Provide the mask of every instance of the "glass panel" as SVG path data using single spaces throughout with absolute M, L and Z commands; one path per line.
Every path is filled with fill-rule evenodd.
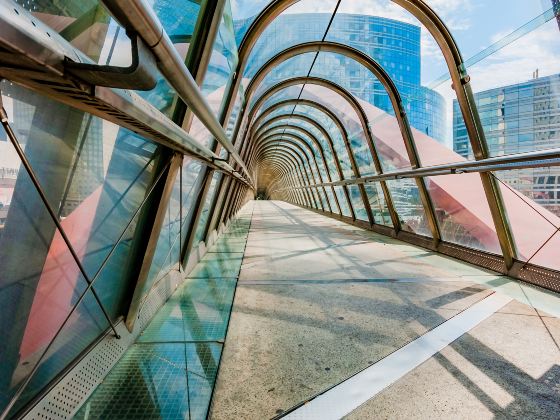
M 182 169 L 182 202 L 181 200 L 183 219 L 181 233 L 181 243 L 184 244 L 186 240 L 186 235 L 188 230 L 187 226 L 192 218 L 192 204 L 199 187 L 200 187 L 197 182 L 200 173 L 203 167 L 199 162 L 185 157 Z
M 280 82 L 289 78 L 300 76 L 306 76 L 314 60 L 315 53 L 305 53 L 289 58 L 272 69 L 263 79 L 259 85 L 254 87 L 255 90 L 250 99 L 251 106 L 254 105 L 255 101 L 270 88 Z M 243 79 L 247 81 L 246 85 L 248 85 L 249 79 Z
M 349 185 L 348 188 L 351 198 L 355 214 L 357 219 L 364 221 L 369 222 L 369 220 L 360 191 L 359 187 L 356 185 Z
M 494 224 L 481 182 L 478 173 L 431 177 L 427 178 L 427 185 L 435 210 L 443 240 L 501 255 L 501 248 L 495 230 Z
M 559 180 L 554 168 L 536 168 L 511 171 L 498 172 L 494 174 L 498 180 L 506 209 L 508 218 L 514 237 L 518 252 L 517 259 L 557 270 L 560 270 L 560 261 L 558 251 L 560 247 L 560 236 L 558 232 L 560 225 L 560 217 L 551 210 L 558 209 L 558 203 L 554 209 L 553 205 L 560 202 L 560 195 L 557 190 Z
M 159 154 L 157 146 L 129 131 L 6 82 L 2 82 L 3 101 L 9 114 L 9 120 L 43 188 L 84 268 L 92 279 L 98 273 L 95 288 L 113 320 L 123 313 L 126 297 L 130 288 L 129 270 L 131 246 L 138 220 L 130 220 L 139 208 L 155 176 L 155 162 Z M 0 280 L 0 302 L 6 307 L 17 303 L 17 308 L 5 312 L 0 324 L 14 332 L 6 351 L 18 351 L 0 359 L 9 360 L 1 377 L 10 378 L 13 387 L 22 380 L 32 367 L 31 360 L 36 360 L 65 318 L 85 283 L 61 236 L 56 230 L 10 143 L 0 141 L 0 166 L 2 170 L 2 185 L 0 189 L 0 265 L 4 268 Z M 93 339 L 86 330 L 75 333 L 83 335 L 84 341 L 77 340 L 69 350 L 75 358 Z M 39 376 L 48 381 L 66 365 L 56 363 Z M 97 272 L 122 234 L 122 240 L 107 262 L 104 271 Z M 19 363 L 24 367 L 14 374 Z M 40 382 L 35 390 L 47 383 Z M 21 264 L 22 255 L 27 264 Z
M 350 144 L 361 176 L 374 175 L 376 172 L 374 167 L 373 160 L 362 125 L 355 110 L 339 95 L 324 87 L 315 85 L 306 85 L 301 97 L 303 99 L 308 99 L 320 103 L 333 111 L 342 122 L 348 134 Z
M 415 181 L 411 179 L 402 179 L 400 180 L 388 180 L 387 182 L 393 201 L 396 210 L 400 218 L 402 230 L 425 236 L 432 236 L 426 219 L 425 214 L 420 198 L 418 188 Z
M 97 0 L 44 2 L 31 2 L 23 0 L 17 2 L 31 12 L 35 16 L 55 30 L 65 39 L 95 62 L 104 65 L 129 66 L 131 62 L 131 46 L 125 30 L 112 18 L 106 8 Z M 200 8 L 199 2 L 186 0 L 152 0 L 151 4 L 181 57 L 186 58 L 191 38 Z M 175 92 L 159 74 L 156 87 L 150 91 L 137 93 L 169 117 L 172 115 Z
M 53 345 L 46 354 L 39 367 L 23 393 L 12 410 L 12 414 L 22 408 L 77 357 L 107 329 L 108 324 L 90 290 L 71 316 L 61 332 L 56 338 Z M 31 369 L 33 362 L 27 366 L 23 361 L 23 371 Z M 43 323 L 49 318 L 43 318 Z M 81 283 L 86 284 L 82 278 Z
M 248 63 L 243 77 L 252 77 L 259 68 L 269 59 L 277 53 L 293 45 L 308 41 L 320 41 L 328 26 L 329 19 L 333 12 L 337 2 L 334 0 L 325 0 L 321 2 L 301 1 L 290 7 L 274 20 L 264 31 L 255 45 L 249 57 Z M 314 13 L 307 15 L 309 19 L 305 23 L 304 30 L 297 32 L 286 29 L 294 25 L 293 21 L 298 19 L 300 12 L 310 11 L 310 6 Z
M 379 183 L 369 184 L 365 184 L 365 189 L 368 196 L 369 202 L 373 215 L 375 223 L 392 227 L 392 223 L 390 215 L 386 205 L 385 197 Z
M 302 85 L 293 85 L 278 91 L 268 98 L 264 102 L 255 113 L 255 117 L 256 116 L 260 115 L 263 111 L 276 104 L 280 102 L 285 100 L 294 99 L 298 97 L 301 91 Z M 254 94 L 251 106 L 252 109 L 260 97 L 259 94 Z M 286 75 L 283 80 L 296 76 L 293 74 L 289 75 Z
M 335 195 L 334 188 L 332 187 L 326 187 L 326 191 L 327 195 L 331 208 L 332 213 L 339 214 L 340 214 L 340 211 L 338 205 L 337 207 L 337 202 L 335 199 Z
M 181 176 L 177 173 L 174 181 L 173 188 L 165 214 L 165 218 L 161 228 L 153 258 L 148 275 L 146 283 L 143 290 L 142 299 L 149 294 L 150 291 L 158 281 L 170 271 L 174 265 L 178 264 L 180 257 L 179 243 L 181 219 Z
M 235 27 L 235 35 L 238 46 L 240 46 L 243 38 L 250 26 L 262 9 L 264 9 L 271 0 L 254 0 L 250 1 L 240 0 L 232 0 L 231 4 Z
M 221 175 L 219 172 L 214 172 L 211 183 L 208 190 L 202 211 L 201 212 L 198 224 L 196 228 L 193 244 L 193 246 L 197 246 L 199 242 L 203 240 L 204 233 L 209 216 L 210 206 L 213 200 L 216 188 L 217 183 Z
M 330 135 L 333 142 L 334 148 L 338 156 L 340 166 L 345 177 L 346 178 L 352 178 L 354 175 L 344 140 L 340 131 L 336 126 L 332 119 L 322 112 L 314 108 L 302 105 L 297 105 L 295 112 L 305 115 L 314 119 L 325 128 Z
M 447 80 L 449 76 L 443 55 L 433 37 L 419 21 L 401 7 L 390 0 L 372 0 L 365 6 L 358 2 L 343 0 L 327 36 L 327 40 L 342 43 L 358 49 L 370 56 L 382 66 L 397 86 L 415 138 L 423 165 L 454 162 L 459 158 L 453 151 L 452 116 L 452 102 L 455 96 L 450 83 L 438 81 L 442 74 Z M 335 75 L 336 80 L 365 102 L 375 133 L 378 138 L 380 153 L 384 154 L 387 169 L 407 167 L 408 158 L 399 135 L 390 99 L 380 82 L 362 66 L 344 57 L 322 52 L 314 69 L 314 74 Z M 448 7 L 460 10 L 467 7 L 462 3 L 455 3 Z M 455 20 L 462 20 L 464 16 L 457 16 Z
M 334 186 L 335 190 L 341 209 L 341 211 L 343 216 L 352 217 L 351 211 L 349 207 L 347 199 L 342 186 Z
M 224 10 L 224 14 L 221 21 L 213 48 L 209 64 L 201 89 L 207 100 L 210 106 L 217 116 L 221 115 L 229 87 L 238 62 L 237 52 L 237 48 L 234 36 L 233 24 L 229 2 L 227 2 Z M 189 133 L 205 146 L 210 147 L 213 141 L 213 136 L 199 119 L 195 116 L 192 120 Z

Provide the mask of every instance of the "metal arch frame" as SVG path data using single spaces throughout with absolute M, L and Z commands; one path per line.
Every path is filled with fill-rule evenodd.
M 267 163 L 267 170 L 271 171 L 272 173 L 273 181 L 272 179 L 271 186 L 276 185 L 283 181 L 284 179 L 284 173 L 281 169 L 281 168 L 276 166 L 274 162 L 269 162 L 271 163 Z
M 317 185 L 316 181 L 316 177 L 313 171 L 313 167 L 311 164 L 311 159 L 308 154 L 297 140 L 294 140 L 298 137 L 285 136 L 289 138 L 284 138 L 280 135 L 273 135 L 265 137 L 263 136 L 259 141 L 259 147 L 263 147 L 276 141 L 276 146 L 285 145 L 290 145 L 297 149 L 297 151 L 301 153 L 302 158 L 304 157 L 307 162 L 311 175 L 311 179 L 313 179 L 314 183 L 313 185 Z M 319 168 L 316 160 L 312 153 L 310 153 L 313 159 L 318 176 L 320 176 Z
M 302 172 L 298 162 L 294 155 L 289 152 L 293 149 L 281 148 L 281 150 L 273 150 L 270 148 L 274 146 L 269 146 L 269 149 L 262 149 L 261 153 L 263 156 L 268 153 L 270 153 L 273 159 L 276 155 L 283 157 L 286 162 L 286 165 L 291 169 L 287 172 L 295 177 L 296 181 L 299 176 L 299 182 L 295 183 L 303 186 L 310 186 L 309 179 L 306 184 L 305 179 L 302 175 Z M 316 208 L 311 203 L 315 201 L 313 197 L 310 193 L 306 187 L 303 191 L 303 196 L 305 197 L 308 206 Z
M 293 184 L 300 187 L 302 186 L 302 179 L 297 177 L 297 172 L 296 168 L 297 162 L 293 161 L 294 157 L 292 155 L 286 154 L 287 152 L 283 151 L 276 156 L 269 151 L 271 150 L 263 150 L 262 156 L 260 157 L 264 162 L 268 159 L 283 167 L 285 171 L 284 173 L 287 179 Z M 300 191 L 302 199 L 304 199 L 305 205 L 309 205 L 309 197 L 305 195 L 303 191 Z
M 379 174 L 383 173 L 383 169 L 381 163 L 371 130 L 369 119 L 364 109 L 354 95 L 343 87 L 332 81 L 323 78 L 308 76 L 310 77 L 295 77 L 281 82 L 271 87 L 260 96 L 250 108 L 248 119 L 248 125 L 250 125 L 254 117 L 264 102 L 275 94 L 288 87 L 301 84 L 311 84 L 321 86 L 331 90 L 338 94 L 349 103 L 356 113 L 361 124 L 373 159 L 376 172 Z M 400 231 L 400 220 L 397 213 L 388 187 L 385 181 L 381 181 L 381 186 L 393 225 L 396 232 Z
M 278 164 L 274 161 L 267 163 L 268 167 L 276 171 L 276 178 L 272 181 L 271 185 L 278 185 L 276 184 L 286 185 L 291 188 L 288 192 L 286 189 L 286 195 L 289 195 L 291 197 L 297 197 L 297 201 L 299 202 L 299 196 L 296 190 L 292 184 L 293 184 L 291 180 L 287 175 L 281 166 L 277 166 Z M 268 188 L 267 191 L 268 193 Z
M 383 85 L 391 101 L 399 126 L 411 166 L 415 168 L 421 167 L 419 155 L 416 148 L 408 118 L 401 99 L 399 91 L 389 75 L 376 60 L 356 49 L 343 44 L 325 41 L 298 44 L 281 51 L 268 60 L 257 72 L 251 80 L 246 90 L 246 103 L 250 104 L 253 94 L 267 75 L 277 66 L 292 57 L 310 52 L 328 52 L 342 55 L 355 61 L 370 71 Z M 434 249 L 441 240 L 441 235 L 433 204 L 425 183 L 425 179 L 415 179 L 416 183 L 432 236 Z M 368 128 L 363 130 L 371 152 L 373 143 L 373 138 L 369 144 Z M 376 158 L 372 150 L 372 158 L 375 162 Z M 242 114 L 243 119 L 246 110 Z M 371 214 L 371 208 L 367 211 Z
M 446 62 L 469 137 L 476 161 L 489 157 L 487 144 L 482 126 L 470 84 L 470 78 L 459 49 L 451 33 L 441 18 L 422 0 L 390 0 L 410 13 L 422 23 L 436 41 Z M 298 0 L 277 0 L 268 4 L 255 19 L 246 33 L 240 45 L 238 57 L 239 57 L 235 80 L 227 98 L 227 113 L 231 113 L 249 56 L 254 46 L 263 32 L 274 19 L 290 6 L 298 2 Z M 517 254 L 513 237 L 499 188 L 496 181 L 489 174 L 481 174 L 481 179 L 500 244 L 505 263 L 507 269 L 512 268 L 514 258 Z
M 314 162 L 317 173 L 318 178 L 323 182 L 323 177 L 320 170 L 316 155 L 313 148 L 309 144 L 304 138 L 298 135 L 291 133 L 286 133 L 281 135 L 281 139 L 288 138 L 287 142 L 295 141 L 300 142 L 308 149 L 311 156 Z M 257 140 L 260 144 L 271 137 L 272 131 L 279 129 L 276 127 L 274 127 L 262 133 L 262 134 Z M 320 153 L 322 160 L 323 165 L 326 165 L 326 162 L 322 153 Z M 332 214 L 332 208 L 327 197 L 327 203 L 330 211 Z M 326 189 L 325 187 L 322 187 L 325 196 L 327 196 Z M 328 173 L 328 168 L 325 169 L 326 173 Z
M 299 119 L 308 123 L 317 129 L 325 139 L 328 145 L 340 180 L 344 180 L 345 178 L 340 162 L 337 150 L 334 146 L 334 142 L 329 132 L 320 124 L 306 115 L 293 113 L 291 117 L 295 119 Z M 342 189 L 351 213 L 353 215 L 353 209 L 349 193 L 347 187 L 344 185 Z M 271 106 L 270 110 L 265 110 L 262 114 L 273 112 L 277 107 L 280 108 L 286 105 L 279 103 Z M 335 198 L 341 214 L 342 216 L 342 209 L 338 200 L 338 197 L 335 192 Z M 249 146 L 249 142 L 245 142 L 248 150 Z M 288 113 L 284 115 L 291 116 Z M 264 126 L 268 121 L 263 124 Z M 244 157 L 245 154 L 241 153 Z M 273 119 L 268 120 L 272 121 Z
M 287 116 L 280 116 L 280 118 L 276 119 L 277 117 L 266 122 L 266 126 L 261 127 L 264 131 L 261 133 L 268 132 L 273 130 L 282 129 L 289 129 L 295 131 L 304 135 L 303 139 L 305 139 L 308 145 L 312 144 L 315 148 L 313 148 L 316 157 L 317 150 L 320 157 L 326 172 L 328 178 L 331 178 L 330 170 L 328 166 L 326 158 L 323 147 L 315 136 L 309 131 L 303 127 L 296 125 L 271 125 L 279 122 L 285 120 Z M 258 137 L 261 134 L 257 134 Z M 270 125 L 272 126 L 268 127 Z
M 300 132 L 310 138 L 312 142 L 319 151 L 323 165 L 325 168 L 327 178 L 332 182 L 331 168 L 329 166 L 322 145 L 314 134 L 302 127 L 297 125 L 287 125 L 284 127 Z M 299 119 L 305 121 L 303 117 L 316 124 L 318 124 L 313 120 L 305 116 L 297 114 L 283 114 L 270 119 L 261 128 L 286 119 L 291 116 L 295 119 Z M 331 185 L 331 189 L 339 215 L 341 211 L 339 202 L 333 187 Z M 269 128 L 265 131 L 270 132 L 284 126 L 278 125 Z M 329 200 L 329 206 L 332 212 L 332 206 Z M 333 163 L 337 158 L 333 155 Z M 340 177 L 342 173 L 341 171 L 337 171 Z M 332 155 L 332 148 L 331 150 L 331 157 Z M 337 167 L 335 162 L 335 167 Z
M 287 119 L 293 119 L 300 120 L 312 126 L 319 131 L 326 141 L 329 150 L 338 173 L 339 179 L 344 180 L 344 175 L 338 157 L 338 153 L 334 147 L 334 143 L 330 134 L 321 124 L 306 115 L 295 113 L 291 114 L 287 113 L 288 114 L 281 114 L 265 121 L 261 127 L 263 128 L 270 124 Z M 306 130 L 313 136 L 312 138 L 316 141 L 322 150 L 324 150 L 322 145 L 314 134 Z M 296 127 L 303 129 L 302 127 L 295 125 L 289 125 L 293 128 Z M 271 112 L 275 110 L 272 108 Z
M 292 150 L 294 154 L 300 161 L 301 167 L 298 166 L 301 173 L 305 175 L 305 177 L 302 176 L 303 181 L 307 180 L 307 186 L 310 187 L 309 189 L 312 200 L 315 204 L 315 208 L 319 209 L 324 207 L 317 202 L 315 194 L 318 195 L 317 190 L 320 187 L 315 187 L 311 180 L 314 176 L 310 177 L 309 176 L 308 170 L 305 164 L 305 159 L 294 149 L 284 142 L 279 142 L 275 144 L 270 143 L 261 147 L 261 151 L 262 149 L 264 154 L 264 152 L 270 150 L 274 153 L 280 152 L 283 150 L 287 152 Z M 309 172 L 313 173 L 312 172 L 310 163 Z M 303 151 L 301 153 L 305 154 Z
M 312 152 L 315 159 L 316 159 L 318 153 L 328 179 L 331 179 L 325 155 L 323 149 L 317 143 L 319 142 L 312 136 L 314 135 L 303 128 L 295 126 L 285 125 L 276 125 L 266 129 L 259 134 L 257 138 L 266 135 L 270 134 L 274 131 L 281 129 L 282 130 L 286 130 L 288 129 L 297 132 L 297 134 L 292 132 L 289 134 L 297 136 L 306 143 L 306 147 L 309 147 Z M 310 146 L 313 145 L 314 147 Z
M 342 137 L 355 178 L 359 178 L 361 177 L 355 156 L 350 143 L 347 130 L 343 123 L 334 112 L 322 104 L 306 99 L 294 99 L 282 101 L 274 105 L 283 104 L 282 106 L 290 105 L 305 106 L 311 107 L 317 109 L 326 115 L 329 119 L 333 121 L 340 133 Z M 373 225 L 373 217 L 369 203 L 368 197 L 364 187 L 359 187 L 360 193 L 368 218 L 370 225 Z M 357 220 L 356 213 L 349 197 L 351 213 L 354 220 Z M 265 110 L 259 117 L 265 113 Z M 247 140 L 249 143 L 249 138 Z M 256 125 L 251 126 L 255 127 Z
M 278 135 L 273 134 L 273 135 L 268 136 L 265 134 L 257 140 L 262 145 L 266 144 L 272 141 L 281 141 L 289 144 L 293 144 L 299 148 L 301 148 L 299 142 L 305 145 L 309 152 L 314 162 L 318 178 L 321 180 L 323 179 L 317 160 L 312 148 L 309 145 L 303 138 L 290 133 L 280 134 L 279 132 Z M 322 189 L 327 202 L 329 212 L 332 213 L 332 208 L 328 199 L 328 197 L 325 186 L 315 188 L 318 190 Z M 311 166 L 309 157 L 307 157 L 308 165 Z M 312 173 L 314 181 L 316 176 Z M 322 206 L 324 210 L 328 210 L 326 209 Z
M 306 187 L 310 185 L 304 181 L 306 180 L 301 175 L 301 169 L 297 160 L 294 155 L 285 149 L 280 149 L 282 150 L 277 151 L 278 155 L 280 161 L 283 162 L 287 169 L 287 174 L 292 177 L 292 181 L 297 185 Z M 310 205 L 309 191 L 305 192 L 302 191 L 303 195 L 304 195 L 308 205 Z M 263 154 L 271 151 L 264 150 Z M 274 157 L 273 155 L 270 157 Z
M 271 162 L 266 165 L 270 168 L 268 169 L 274 171 L 275 181 L 272 182 L 274 182 L 279 180 L 286 176 L 286 168 L 278 163 L 274 161 Z
M 279 168 L 275 167 L 273 162 L 269 162 L 271 163 L 267 163 L 267 165 L 273 172 L 273 178 L 271 183 L 271 187 L 277 185 L 286 185 L 287 183 L 285 178 L 283 172 L 280 172 Z
M 284 165 L 274 160 L 266 165 L 277 169 L 280 173 L 278 176 L 277 183 L 282 182 L 286 185 L 292 185 L 293 190 L 288 191 L 293 195 L 291 196 L 297 197 L 297 201 L 300 202 L 302 198 L 301 191 L 297 191 L 297 184 L 295 184 L 290 174 L 291 170 Z M 276 183 L 272 182 L 276 185 Z

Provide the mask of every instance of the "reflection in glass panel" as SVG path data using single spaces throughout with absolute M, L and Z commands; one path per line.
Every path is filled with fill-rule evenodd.
M 159 154 L 158 146 L 132 132 L 4 81 L 1 85 L 3 103 L 9 115 L 9 121 L 31 164 L 48 199 L 88 275 L 94 277 L 122 234 L 121 240 L 97 278 L 95 287 L 110 316 L 115 319 L 123 313 L 125 298 L 130 288 L 128 268 L 138 220 L 130 220 L 140 206 L 156 175 L 154 171 Z M 6 331 L 12 330 L 4 350 L 12 353 L 0 355 L 0 359 L 10 361 L 1 364 L 5 387 L 14 387 L 20 382 L 52 338 L 86 284 L 61 235 L 57 231 L 11 144 L 0 140 L 0 265 L 3 269 L 0 275 L 0 305 L 14 309 L 2 312 L 0 323 Z M 43 377 L 47 382 L 66 365 L 53 362 Z M 75 358 L 90 342 L 74 341 L 75 346 L 69 349 Z M 76 333 L 90 338 L 86 321 L 75 321 L 83 324 L 84 330 Z M 12 391 L 3 389 L 0 403 L 4 404 Z M 16 373 L 17 365 L 25 366 Z
M 98 304 L 93 297 L 92 292 L 88 291 L 83 300 L 68 320 L 60 334 L 56 338 L 53 345 L 45 355 L 39 367 L 11 412 L 15 413 L 34 397 L 48 384 L 83 351 L 101 335 L 106 331 L 108 324 Z M 32 365 L 24 365 L 22 370 L 29 370 Z
M 302 93 L 301 98 L 311 100 L 319 103 L 327 107 L 334 112 L 341 121 L 345 128 L 348 134 L 351 149 L 356 161 L 360 175 L 363 176 L 374 175 L 376 172 L 374 167 L 373 160 L 367 141 L 365 133 L 356 112 L 343 97 L 324 87 L 310 84 L 307 84 Z
M 234 35 L 233 24 L 229 2 L 227 2 L 213 47 L 208 68 L 203 81 L 201 89 L 215 115 L 219 117 L 222 113 L 227 91 L 229 87 L 238 62 L 237 51 Z M 210 147 L 213 137 L 198 117 L 194 116 L 189 131 L 190 134 L 205 146 Z
M 427 178 L 427 187 L 433 203 L 443 240 L 501 255 L 501 250 L 490 211 L 482 184 L 478 173 L 431 177 Z
M 107 64 L 126 67 L 132 63 L 131 44 L 124 29 L 113 19 L 106 8 L 99 0 L 43 2 L 31 2 L 20 0 L 19 3 L 46 24 L 53 28 L 65 39 L 95 62 L 103 65 Z M 152 5 L 157 15 L 171 39 L 181 57 L 185 59 L 200 8 L 199 2 L 186 0 L 152 0 Z M 174 100 L 176 96 L 175 92 L 160 74 L 155 88 L 149 91 L 137 92 L 142 97 L 166 115 L 171 118 Z
M 560 270 L 560 260 L 558 251 L 560 247 L 560 237 L 557 232 L 560 227 L 560 217 L 546 208 L 551 202 L 560 203 L 560 196 L 557 192 L 557 177 L 553 168 L 537 168 L 499 172 L 494 173 L 499 183 L 508 218 L 513 234 L 518 254 L 518 259 L 557 270 Z
M 266 7 L 270 0 L 253 0 L 249 2 L 241 0 L 233 0 L 231 4 L 233 17 L 235 24 L 235 35 L 238 47 L 243 39 L 251 24 L 262 10 Z
M 499 156 L 560 147 L 560 62 L 556 59 L 560 53 L 560 48 L 557 41 L 559 30 L 556 20 L 552 19 L 475 64 L 469 69 L 473 82 L 474 95 L 487 141 L 490 156 Z M 531 170 L 511 172 L 503 177 L 504 182 L 524 195 L 538 197 L 537 202 L 556 215 L 560 217 L 560 208 L 556 201 L 556 194 L 560 192 L 555 181 L 548 188 L 544 195 L 542 186 L 538 184 L 539 176 L 532 176 Z M 458 122 L 454 127 L 456 151 L 464 156 L 472 158 L 472 150 L 468 141 L 464 124 Z M 543 176 L 560 177 L 560 168 L 544 169 Z M 500 78 L 491 77 L 492 74 L 503 74 Z M 454 113 L 458 112 L 458 105 L 455 103 Z M 549 199 L 543 198 L 550 193 Z
M 188 225 L 193 217 L 192 210 L 192 205 L 195 199 L 195 196 L 198 192 L 197 188 L 201 188 L 197 182 L 198 178 L 203 166 L 200 162 L 184 157 L 184 160 L 181 174 L 182 182 L 182 197 L 181 201 L 182 211 L 182 215 L 181 244 L 185 243 L 188 230 Z
M 400 180 L 388 180 L 387 184 L 391 193 L 394 205 L 400 219 L 402 230 L 425 236 L 431 236 L 431 232 L 428 225 L 423 207 L 420 199 L 418 187 L 413 179 L 402 179 Z
M 145 285 L 143 289 L 143 297 L 147 296 L 152 288 L 156 285 L 158 281 L 170 271 L 174 265 L 178 264 L 180 257 L 179 243 L 181 219 L 181 177 L 177 173 L 171 194 L 165 213 L 165 217 L 161 228 L 153 258 Z
M 373 215 L 374 219 L 374 223 L 392 227 L 392 221 L 389 212 L 387 208 L 384 194 L 379 183 L 369 183 L 365 185 L 365 189 Z
M 305 53 L 290 58 L 275 66 L 263 79 L 253 92 L 250 103 L 252 107 L 254 105 L 255 101 L 269 89 L 278 83 L 289 78 L 306 76 L 313 62 L 316 53 Z M 244 79 L 247 85 L 250 79 Z M 288 99 L 291 99 L 298 96 L 296 95 Z

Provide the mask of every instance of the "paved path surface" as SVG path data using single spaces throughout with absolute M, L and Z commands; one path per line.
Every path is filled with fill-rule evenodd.
M 290 418 L 338 418 L 346 416 L 353 419 L 390 418 L 560 418 L 560 301 L 556 295 L 538 290 L 484 270 L 281 202 L 256 201 L 210 414 L 213 419 L 263 419 L 286 414 Z

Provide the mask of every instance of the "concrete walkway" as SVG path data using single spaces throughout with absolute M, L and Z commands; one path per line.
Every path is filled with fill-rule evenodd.
M 285 415 L 290 418 L 347 418 L 358 419 L 385 418 L 560 418 L 560 300 L 557 296 L 484 270 L 281 202 L 256 201 L 210 413 L 213 419 L 262 419 Z

